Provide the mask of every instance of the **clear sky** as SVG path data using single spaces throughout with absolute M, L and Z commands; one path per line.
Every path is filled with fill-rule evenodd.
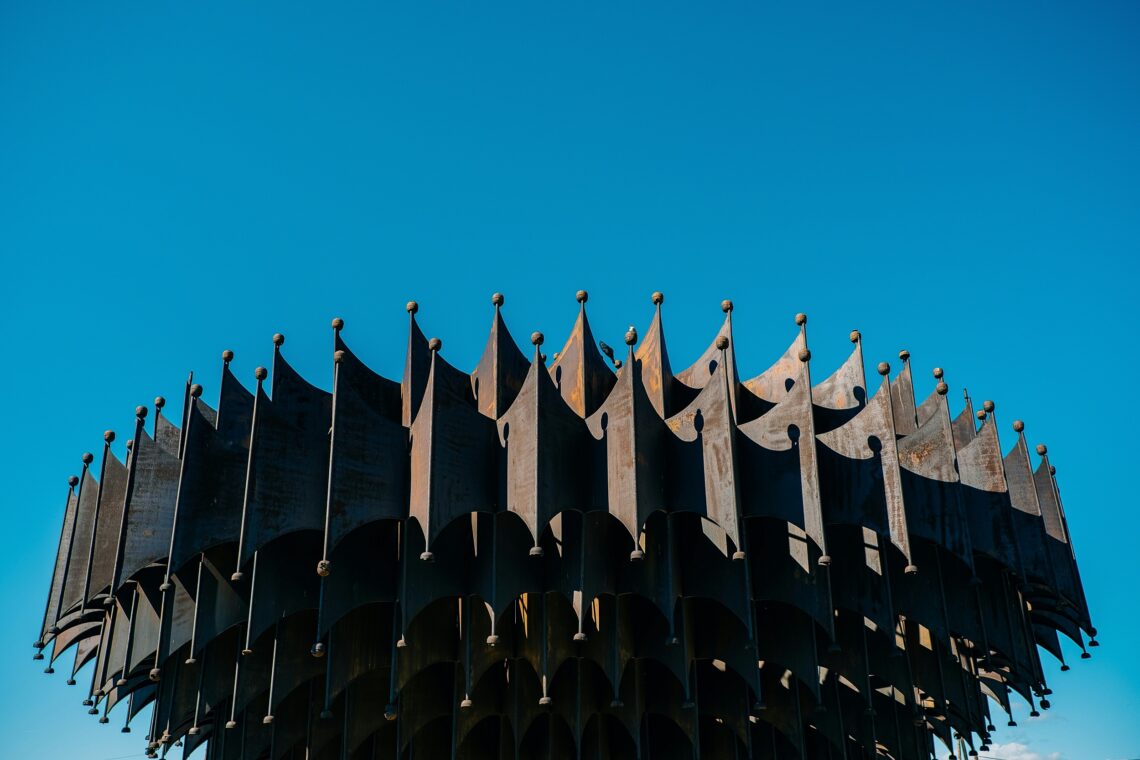
M 421 324 L 457 366 L 473 368 L 489 329 L 492 291 L 505 292 L 507 321 L 519 340 L 538 328 L 560 346 L 575 316 L 574 291 L 587 287 L 597 337 L 618 346 L 627 324 L 647 325 L 652 290 L 663 290 L 671 358 L 685 367 L 714 336 L 722 297 L 734 299 L 737 348 L 744 374 L 762 371 L 793 339 L 795 311 L 808 312 L 814 373 L 822 378 L 847 354 L 849 329 L 863 330 L 868 366 L 910 349 L 922 394 L 931 388 L 930 367 L 943 366 L 957 406 L 965 384 L 975 399 L 994 398 L 1006 447 L 1014 417 L 1051 449 L 1102 647 L 1063 675 L 1049 663 L 1054 710 L 998 734 L 993 757 L 1116 760 L 1140 757 L 1136 474 L 1140 221 L 1140 3 L 535 3 L 316 3 L 26 2 L 0 1 L 0 392 L 4 405 L 0 583 L 6 621 L 0 628 L 0 755 L 97 759 L 141 755 L 143 725 L 128 737 L 85 716 L 80 693 L 30 660 L 46 594 L 68 477 L 108 427 L 128 438 L 134 406 L 162 393 L 176 404 L 188 369 L 216 394 L 221 350 L 234 349 L 239 378 L 271 359 L 271 333 L 284 332 L 286 356 L 315 382 L 330 386 L 331 317 L 344 316 L 348 343 L 381 372 L 399 378 L 406 338 L 405 300 L 419 299 Z

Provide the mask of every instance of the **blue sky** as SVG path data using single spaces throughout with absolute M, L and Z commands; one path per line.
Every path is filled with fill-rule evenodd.
M 1013 418 L 1024 418 L 1030 442 L 1050 445 L 1102 647 L 1063 675 L 1049 665 L 1054 710 L 997 734 L 1008 758 L 1120 759 L 1140 757 L 1140 638 L 1131 569 L 1137 531 L 1134 480 L 1140 232 L 1140 6 L 1134 3 L 758 4 L 350 3 L 30 3 L 0 2 L 0 369 L 6 428 L 0 441 L 7 495 L 0 507 L 0 581 L 8 620 L 0 629 L 0 724 L 6 756 L 108 758 L 141 755 L 143 728 L 126 737 L 85 717 L 80 694 L 30 662 L 69 476 L 107 427 L 128 438 L 133 407 L 160 394 L 176 400 L 190 368 L 214 394 L 222 349 L 233 348 L 240 378 L 271 358 L 271 333 L 284 332 L 288 358 L 318 384 L 330 385 L 330 317 L 344 316 L 349 344 L 381 372 L 398 378 L 406 339 L 405 300 L 419 299 L 424 332 L 441 337 L 450 362 L 473 368 L 490 326 L 492 291 L 505 292 L 507 322 L 519 340 L 537 328 L 559 346 L 576 313 L 575 290 L 588 288 L 594 333 L 617 346 L 628 324 L 647 325 L 652 290 L 663 290 L 670 357 L 683 367 L 710 341 L 720 320 L 719 301 L 732 297 L 742 374 L 760 372 L 792 340 L 794 312 L 808 312 L 814 373 L 822 378 L 847 354 L 849 329 L 862 329 L 869 366 L 909 348 L 924 393 L 932 366 L 944 366 L 957 405 L 961 389 L 995 401 L 1007 447 Z

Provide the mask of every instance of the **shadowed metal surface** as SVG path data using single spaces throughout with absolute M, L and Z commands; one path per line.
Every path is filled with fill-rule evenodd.
M 125 732 L 144 706 L 154 706 L 144 735 L 149 756 L 165 755 L 172 747 L 213 760 L 347 758 L 931 758 L 938 746 L 986 750 L 999 711 L 1006 721 L 1050 707 L 1040 651 L 1063 661 L 1062 637 L 1076 643 L 1085 659 L 1096 640 L 1053 470 L 1042 444 L 1035 465 L 1019 420 L 1014 447 L 1003 456 L 991 401 L 951 419 L 942 369 L 931 394 L 916 404 L 909 351 L 894 379 L 885 361 L 874 391 L 864 376 L 862 335 L 853 330 L 851 356 L 814 386 L 805 315 L 796 315 L 797 335 L 771 368 L 750 381 L 738 380 L 731 302 L 707 352 L 675 374 L 666 349 L 663 295 L 657 292 L 643 341 L 631 326 L 624 357 L 594 339 L 582 290 L 570 337 L 549 367 L 537 331 L 525 353 L 512 340 L 497 293 L 488 343 L 470 375 L 445 361 L 440 340 L 422 335 L 412 301 L 403 380 L 384 379 L 356 358 L 333 319 L 332 393 L 309 384 L 284 360 L 284 336 L 274 335 L 271 369 L 258 368 L 252 393 L 229 371 L 233 353 L 225 351 L 216 412 L 202 400 L 202 388 L 188 379 L 180 427 L 163 415 L 164 399 L 137 410 L 126 463 L 114 457 L 108 430 L 100 459 L 88 454 L 69 487 L 36 657 L 49 665 L 73 651 L 69 684 L 83 665 L 93 663 L 84 706 L 102 722 L 121 703 Z

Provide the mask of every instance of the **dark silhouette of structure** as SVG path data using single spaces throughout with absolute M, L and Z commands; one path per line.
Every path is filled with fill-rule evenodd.
M 69 678 L 93 661 L 87 707 L 104 722 L 119 703 L 125 723 L 149 704 L 148 754 L 164 754 L 177 743 L 211 760 L 238 758 L 930 758 L 939 742 L 958 754 L 986 747 L 996 712 L 1012 726 L 1019 696 L 1033 713 L 1050 705 L 1038 647 L 1064 661 L 1059 639 L 1095 637 L 1046 447 L 1035 469 L 1019 421 L 1013 450 L 1002 456 L 992 402 L 950 418 L 941 369 L 932 394 L 916 404 L 908 352 L 895 379 L 882 362 L 874 388 L 865 381 L 860 334 L 849 359 L 824 381 L 812 384 L 804 314 L 790 348 L 760 377 L 738 380 L 728 300 L 723 325 L 709 349 L 686 371 L 673 373 L 665 345 L 660 296 L 644 341 L 630 328 L 624 361 L 593 339 L 581 291 L 579 315 L 567 343 L 548 366 L 539 332 L 528 360 L 508 334 L 496 293 L 490 339 L 471 375 L 450 366 L 417 326 L 414 302 L 402 382 L 375 375 L 349 350 L 334 319 L 333 391 L 307 384 L 287 363 L 277 334 L 271 372 L 259 367 L 252 394 L 231 374 L 226 351 L 216 409 L 189 380 L 179 426 L 168 419 L 163 398 L 139 408 L 125 463 L 114 456 L 108 431 L 101 458 L 84 455 L 81 476 L 71 478 L 59 548 L 36 659 L 75 652 Z

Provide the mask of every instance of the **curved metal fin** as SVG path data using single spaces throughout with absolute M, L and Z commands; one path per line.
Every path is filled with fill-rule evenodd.
M 911 563 L 911 552 L 899 465 L 890 379 L 884 376 L 878 392 L 870 399 L 866 407 L 848 423 L 832 431 L 818 435 L 817 440 L 842 457 L 854 460 L 878 459 L 881 465 L 883 496 L 885 501 L 887 525 L 891 541 Z
M 934 416 L 944 411 L 951 428 L 951 439 L 954 440 L 954 433 L 953 426 L 955 422 L 949 415 L 949 407 L 944 394 L 939 391 L 937 386 L 916 408 L 917 425 L 921 428 Z M 935 378 L 941 382 L 942 376 L 940 370 Z M 955 444 L 955 449 L 959 448 Z
M 491 331 L 479 364 L 471 374 L 472 389 L 479 412 L 492 419 L 499 419 L 512 404 L 528 374 L 529 364 L 511 336 L 502 316 L 500 306 L 496 305 Z
M 728 377 L 729 373 L 726 360 L 715 370 L 711 379 L 692 402 L 683 410 L 667 420 L 667 425 L 681 440 L 699 442 L 699 462 L 681 462 L 677 469 L 685 472 L 672 471 L 668 475 L 669 495 L 677 494 L 685 490 L 674 485 L 677 480 L 699 469 L 704 479 L 700 505 L 677 504 L 675 508 L 703 514 L 722 528 L 737 549 L 741 546 L 740 525 L 740 479 L 738 473 L 736 453 L 736 428 L 733 416 Z
M 121 558 L 113 588 L 118 589 L 134 575 L 148 566 L 163 560 L 170 549 L 170 526 L 174 519 L 174 502 L 178 497 L 178 477 L 181 466 L 176 450 L 172 451 L 148 435 L 144 427 L 135 437 L 135 448 L 131 449 L 131 486 L 125 514 L 120 553 Z
M 69 487 L 64 516 L 49 593 L 44 616 L 39 642 L 46 643 L 55 635 L 50 632 L 58 620 L 61 612 L 60 606 L 62 590 L 66 581 L 69 561 L 75 539 L 76 517 L 78 502 L 77 494 L 74 488 Z
M 495 511 L 498 478 L 496 432 L 495 423 L 478 412 L 472 396 L 469 376 L 448 364 L 437 352 L 433 352 L 430 371 L 420 408 L 411 426 L 411 472 L 409 516 L 417 518 L 430 550 L 434 540 L 447 524 L 454 519 L 475 511 Z
M 956 453 L 954 448 L 948 409 L 944 396 L 935 393 L 930 400 L 938 405 L 934 414 L 929 417 L 925 424 L 898 442 L 899 462 L 902 467 L 915 474 L 931 480 L 947 483 L 957 483 L 959 479 L 955 462 Z
M 973 568 L 973 553 L 967 519 L 962 503 L 950 417 L 945 396 L 935 392 L 930 404 L 937 409 L 920 428 L 898 441 L 898 455 L 903 477 L 904 495 L 910 503 L 921 504 L 922 508 L 908 511 L 909 526 L 915 535 L 933 542 L 960 559 L 966 567 Z
M 172 572 L 180 570 L 189 560 L 208 548 L 239 540 L 248 457 L 247 435 L 236 441 L 225 439 L 210 423 L 198 398 L 190 407 L 178 492 L 174 531 L 169 568 Z
M 243 445 L 248 445 L 253 407 L 253 395 L 232 373 L 227 362 L 223 366 L 220 388 L 218 408 L 214 423 L 223 439 Z M 277 373 L 275 368 L 275 378 Z
M 409 486 L 408 429 L 400 424 L 402 411 L 400 402 L 399 385 L 373 373 L 346 352 L 337 368 L 333 414 L 335 418 L 329 460 L 327 554 L 353 530 L 380 519 L 401 519 L 406 516 Z M 337 335 L 338 350 L 344 350 Z
M 414 309 L 409 314 L 409 335 L 404 370 L 401 382 L 402 423 L 404 427 L 411 427 L 413 420 L 416 416 L 424 394 L 432 362 L 432 352 L 428 346 L 428 341 L 418 326 Z
M 328 432 L 331 420 L 331 396 L 300 379 L 288 366 L 278 352 L 275 358 L 274 377 L 274 397 L 270 400 L 259 387 L 255 425 L 251 440 L 245 487 L 245 523 L 238 566 L 243 568 L 266 543 L 286 534 L 306 530 L 323 531 L 328 480 L 329 446 Z
M 542 362 L 536 346 L 534 360 L 515 401 L 499 422 L 498 429 L 506 450 L 506 508 L 520 516 L 527 525 L 536 546 L 550 518 L 567 509 L 583 510 L 588 506 L 587 479 L 582 477 L 589 464 L 586 454 L 590 440 L 583 422 L 563 399 Z
M 1012 506 L 1019 511 L 1039 517 L 1041 516 L 1041 509 L 1031 471 L 1028 450 L 1023 433 L 1019 432 L 1017 441 L 1014 447 L 1003 459 L 1006 480 Z
M 77 643 L 85 640 L 92 639 L 99 642 L 102 624 L 102 619 L 72 625 L 62 630 L 54 639 L 54 646 L 49 660 L 52 664 Z
M 1048 539 L 1061 594 L 1075 609 L 1081 625 L 1087 632 L 1092 630 L 1090 615 L 1073 548 L 1070 541 L 1067 523 L 1048 457 L 1046 452 L 1034 473 L 1033 477 L 1041 509 L 1046 534 Z
M 897 435 L 905 436 L 914 432 L 917 428 L 917 417 L 915 403 L 913 380 L 908 354 L 903 360 L 903 365 L 902 369 L 890 385 L 895 431 Z
M 782 375 L 795 371 L 785 379 L 790 381 L 789 389 L 780 402 L 760 417 L 740 425 L 740 457 L 743 480 L 742 497 L 745 515 L 782 517 L 803 529 L 823 554 L 827 554 L 820 493 L 820 477 L 815 443 L 817 439 L 814 422 L 809 363 L 801 360 L 797 353 L 794 367 L 782 365 L 777 374 Z M 767 383 L 777 376 L 769 375 Z M 776 452 L 789 452 L 782 457 Z
M 987 419 L 977 431 L 976 435 L 964 446 L 960 445 L 958 433 L 962 416 L 971 411 L 969 404 L 966 410 L 956 418 L 953 428 L 957 455 L 959 477 L 962 483 L 977 489 L 993 493 L 1006 493 L 1008 489 L 1002 459 L 1002 455 L 993 417 Z M 973 417 L 971 413 L 970 426 L 973 427 Z
M 665 505 L 662 470 L 666 426 L 651 404 L 637 371 L 623 372 L 604 403 L 586 421 L 593 436 L 604 443 L 606 455 L 605 497 L 597 499 L 608 503 L 608 511 L 622 523 L 635 544 L 649 514 Z M 628 363 L 636 362 L 631 348 Z
M 721 362 L 721 350 L 716 346 L 720 338 L 727 338 L 729 342 L 724 361 L 727 366 L 727 379 L 732 395 L 734 407 L 738 377 L 735 355 L 735 346 L 732 329 L 731 310 L 725 312 L 725 318 L 716 335 L 704 352 L 690 367 L 675 375 L 675 379 L 688 388 L 698 390 L 706 386 Z
M 557 359 L 550 367 L 549 371 L 557 388 L 568 405 L 582 418 L 588 417 L 596 412 L 615 386 L 617 379 L 607 365 L 598 348 L 588 322 L 584 303 L 582 303 L 572 331 Z
M 315 386 L 307 381 L 288 363 L 279 347 L 275 347 L 273 363 L 271 394 L 274 407 L 287 423 L 292 425 L 303 431 L 318 431 L 323 435 L 327 434 L 331 410 L 331 394 Z
M 811 395 L 814 405 L 831 410 L 845 410 L 859 408 L 867 403 L 867 386 L 865 376 L 861 336 L 856 336 L 851 354 L 829 377 L 813 386 Z
M 956 450 L 960 451 L 975 439 L 978 433 L 972 401 L 968 394 L 964 393 L 965 405 L 963 410 L 952 420 L 952 432 Z
M 127 488 L 127 468 L 108 448 L 104 465 L 99 507 L 89 588 L 87 601 L 109 594 L 113 582 Z
M 743 383 L 744 387 L 759 398 L 771 403 L 778 403 L 786 397 L 800 378 L 799 368 L 802 363 L 799 357 L 801 352 L 807 349 L 806 321 L 800 328 L 796 337 L 788 348 L 777 361 L 761 374 Z
M 1068 545 L 1068 534 L 1063 519 L 1048 462 L 1047 457 L 1043 457 L 1039 465 L 1033 473 L 1034 490 L 1037 497 L 1046 533 L 1050 538 Z
M 59 607 L 59 619 L 63 620 L 81 606 L 83 601 L 84 583 L 87 572 L 88 555 L 87 548 L 94 535 L 98 495 L 98 483 L 91 474 L 89 468 L 84 468 L 78 499 L 74 534 L 75 538 L 63 586 L 62 601 Z
M 636 362 L 641 372 L 643 385 L 654 408 L 660 417 L 666 418 L 675 412 L 673 405 L 674 380 L 669 361 L 663 330 L 661 303 L 655 304 L 655 314 L 635 354 Z
M 179 457 L 182 434 L 182 430 L 172 422 L 164 415 L 156 413 L 154 439 L 164 451 L 175 458 Z
M 399 424 L 402 419 L 401 384 L 384 377 L 374 371 L 358 358 L 343 339 L 338 329 L 334 338 L 334 350 L 342 353 L 338 369 L 338 393 L 341 389 L 349 388 L 364 402 L 376 412 Z

